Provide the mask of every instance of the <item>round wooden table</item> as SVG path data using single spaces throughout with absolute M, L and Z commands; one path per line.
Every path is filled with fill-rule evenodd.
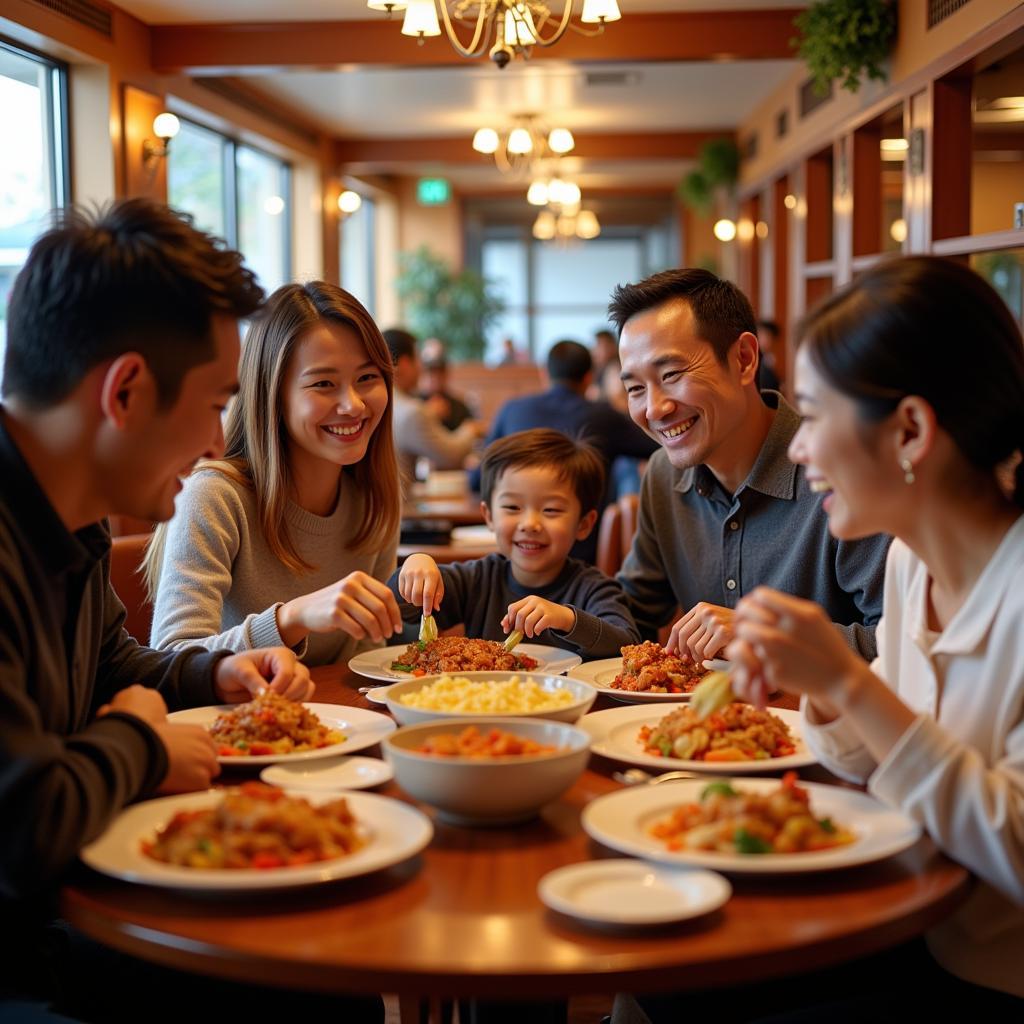
M 195 897 L 115 881 L 84 870 L 62 892 L 62 912 L 74 926 L 103 943 L 163 965 L 199 973 L 319 991 L 505 997 L 687 989 L 756 980 L 826 966 L 876 951 L 916 936 L 948 915 L 969 892 L 968 874 L 925 839 L 901 855 L 876 864 L 834 872 L 793 876 L 733 878 L 734 896 L 719 912 L 695 921 L 654 930 L 601 930 L 547 910 L 536 895 L 537 880 L 555 867 L 613 854 L 590 840 L 580 828 L 580 813 L 589 800 L 620 787 L 607 776 L 615 765 L 597 759 L 563 798 L 547 806 L 538 820 L 515 828 L 467 829 L 435 822 L 435 838 L 419 857 L 374 875 L 288 893 L 227 898 Z M 317 670 L 317 700 L 370 707 L 355 689 L 364 681 L 338 667 Z M 392 784 L 383 792 L 405 798 Z

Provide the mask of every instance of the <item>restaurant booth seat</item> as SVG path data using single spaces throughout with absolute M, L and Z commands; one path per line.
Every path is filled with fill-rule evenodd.
M 620 567 L 623 556 L 622 531 L 622 514 L 619 504 L 613 502 L 606 506 L 600 519 L 596 557 L 596 567 L 609 576 L 614 576 Z
M 143 578 L 140 571 L 147 544 L 151 535 L 145 533 L 113 537 L 111 542 L 110 571 L 111 585 L 127 611 L 124 626 L 128 633 L 142 645 L 148 646 L 151 627 L 153 610 L 147 596 Z

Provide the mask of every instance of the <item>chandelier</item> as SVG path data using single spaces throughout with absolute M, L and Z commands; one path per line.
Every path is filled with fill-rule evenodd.
M 481 57 L 486 51 L 498 67 L 503 68 L 516 56 L 529 57 L 533 45 L 548 47 L 558 42 L 569 28 L 584 36 L 594 36 L 603 32 L 605 23 L 620 20 L 621 16 L 616 0 L 583 0 L 578 24 L 570 23 L 576 0 L 565 0 L 561 15 L 555 16 L 546 3 L 535 0 L 394 0 L 368 0 L 368 8 L 388 12 L 406 10 L 401 33 L 416 38 L 421 46 L 425 37 L 442 35 L 437 10 L 439 6 L 446 34 L 451 44 L 460 55 L 469 58 Z M 466 43 L 459 38 L 455 22 L 472 30 L 472 35 Z M 593 30 L 583 25 L 597 25 Z
M 595 238 L 600 234 L 600 225 L 596 214 L 591 210 L 582 208 L 582 195 L 579 187 L 576 183 L 557 177 L 546 180 L 536 180 L 531 184 L 527 197 L 529 204 L 547 207 L 539 212 L 532 228 L 533 237 L 542 241 L 555 239 L 564 243 L 573 238 L 587 240 Z
M 503 173 L 516 174 L 525 174 L 542 162 L 571 152 L 576 144 L 572 134 L 567 128 L 557 127 L 549 130 L 533 114 L 516 115 L 510 128 L 500 131 L 490 127 L 479 128 L 473 138 L 473 149 L 480 153 L 493 156 L 498 167 Z

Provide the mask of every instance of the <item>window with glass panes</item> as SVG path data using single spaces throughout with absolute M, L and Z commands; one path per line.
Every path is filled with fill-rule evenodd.
M 270 292 L 291 278 L 291 171 L 288 163 L 270 154 L 195 123 L 182 119 L 181 130 L 171 144 L 168 161 L 168 201 L 174 207 L 192 215 L 197 225 L 238 248 L 264 288 Z
M 7 302 L 14 280 L 25 261 L 33 240 L 50 225 L 52 212 L 69 201 L 66 115 L 67 105 L 66 72 L 63 66 L 0 40 L 0 139 L 17 140 L 17 145 L 0 145 L 0 369 L 6 333 Z

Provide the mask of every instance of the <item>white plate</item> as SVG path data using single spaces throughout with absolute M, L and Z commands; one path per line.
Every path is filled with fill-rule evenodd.
M 816 758 L 800 736 L 800 712 L 785 709 L 767 708 L 789 726 L 797 752 L 787 756 L 761 760 L 713 762 L 662 757 L 646 753 L 639 743 L 638 734 L 642 725 L 654 726 L 671 711 L 656 711 L 646 706 L 631 706 L 601 711 L 585 715 L 577 724 L 592 736 L 591 750 L 595 753 L 625 763 L 667 771 L 672 770 L 690 770 L 714 773 L 745 774 L 784 770 L 815 764 Z
M 365 651 L 350 659 L 348 666 L 351 670 L 367 678 L 391 682 L 414 678 L 410 673 L 393 670 L 389 666 L 406 651 L 407 643 Z M 582 658 L 564 649 L 548 646 L 521 642 L 515 649 L 515 653 L 525 654 L 537 660 L 538 666 L 531 671 L 554 675 L 561 674 L 580 665 Z
M 673 866 L 694 865 L 730 873 L 749 874 L 802 873 L 842 868 L 884 859 L 912 846 L 922 835 L 917 823 L 859 791 L 827 785 L 799 783 L 810 792 L 811 808 L 816 817 L 830 817 L 838 824 L 850 828 L 858 836 L 853 843 L 821 851 L 792 854 L 725 854 L 703 851 L 669 851 L 661 841 L 649 835 L 649 828 L 682 803 L 697 801 L 708 782 L 697 780 L 625 789 L 600 797 L 584 807 L 581 824 L 590 837 L 617 851 Z M 769 792 L 779 787 L 778 780 L 742 779 L 733 783 L 738 790 Z
M 384 685 L 368 690 L 364 695 L 369 702 L 380 705 L 386 705 L 387 697 L 387 693 L 390 689 L 390 685 Z
M 723 905 L 731 897 L 732 887 L 724 877 L 711 871 L 692 869 L 683 870 L 655 866 L 633 859 L 605 859 L 569 865 L 545 874 L 538 884 L 538 896 L 547 906 L 561 913 L 586 920 L 625 925 L 652 925 L 684 920 L 708 913 Z
M 573 678 L 590 683 L 598 692 L 628 704 L 676 703 L 689 701 L 691 695 L 687 693 L 667 693 L 644 691 L 630 691 L 612 687 L 613 680 L 621 673 L 623 660 L 620 656 L 581 664 L 566 673 Z
M 346 738 L 344 742 L 313 750 L 287 754 L 217 757 L 220 764 L 252 766 L 313 760 L 358 751 L 379 743 L 382 738 L 395 730 L 396 724 L 391 718 L 380 713 L 342 705 L 319 703 L 305 703 L 305 707 L 314 713 L 327 728 L 341 732 Z M 168 714 L 168 721 L 186 724 L 196 724 L 209 728 L 220 713 L 241 706 L 236 704 L 189 709 Z
M 363 789 L 383 784 L 393 778 L 393 771 L 388 763 L 379 759 L 355 756 L 335 758 L 289 765 L 278 764 L 267 767 L 260 774 L 261 781 L 285 789 L 315 790 L 330 791 Z
M 369 873 L 406 860 L 427 845 L 433 835 L 432 823 L 423 813 L 408 804 L 379 795 L 355 792 L 345 794 L 352 812 L 366 830 L 368 844 L 346 857 L 293 867 L 237 870 L 193 869 L 163 864 L 144 855 L 140 842 L 151 837 L 179 811 L 201 809 L 216 805 L 225 791 L 211 790 L 205 792 L 167 797 L 130 806 L 117 817 L 105 833 L 83 850 L 80 857 L 88 866 L 100 872 L 125 881 L 183 890 L 228 891 L 279 889 L 316 884 Z M 332 799 L 328 793 L 295 793 L 317 805 Z

